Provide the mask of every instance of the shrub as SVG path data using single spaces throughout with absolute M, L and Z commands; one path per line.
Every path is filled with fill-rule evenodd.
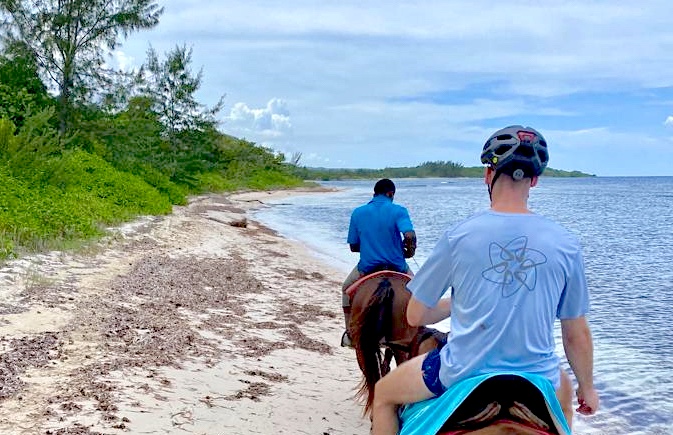
M 50 184 L 57 187 L 67 194 L 86 201 L 91 201 L 90 205 L 93 210 L 93 214 L 106 223 L 116 223 L 141 214 L 164 214 L 171 211 L 171 204 L 167 197 L 162 195 L 138 176 L 116 170 L 100 157 L 81 150 L 67 150 L 58 158 L 51 159 L 45 166 L 43 174 L 47 177 L 46 181 Z

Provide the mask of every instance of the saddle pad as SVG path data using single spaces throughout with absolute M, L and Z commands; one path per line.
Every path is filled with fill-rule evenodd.
M 388 277 L 387 278 L 401 279 L 405 284 L 413 277 L 407 274 L 395 271 L 387 270 L 382 270 L 362 277 L 348 287 L 345 292 L 348 296 L 352 298 L 359 287 L 366 282 L 375 279 Z
M 570 431 L 552 385 L 547 379 L 541 376 L 527 373 L 507 372 L 499 372 L 466 379 L 453 385 L 441 396 L 424 401 L 407 405 L 400 409 L 401 429 L 398 435 L 434 435 L 438 433 L 444 424 L 465 399 L 484 381 L 495 376 L 504 375 L 510 375 L 522 377 L 538 389 L 545 399 L 547 408 L 558 429 L 562 435 L 570 435 Z

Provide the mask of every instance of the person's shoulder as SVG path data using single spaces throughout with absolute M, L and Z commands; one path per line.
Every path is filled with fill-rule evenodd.
M 579 244 L 579 240 L 577 236 L 573 233 L 566 227 L 560 223 L 544 215 L 534 214 L 535 218 L 539 221 L 540 225 L 545 225 L 544 232 L 553 232 L 558 239 L 564 239 L 571 243 Z
M 471 222 L 476 221 L 483 219 L 487 219 L 491 217 L 492 213 L 491 214 L 489 209 L 486 210 L 478 211 L 456 223 L 454 226 L 460 226 L 471 223 Z
M 551 218 L 542 214 L 532 213 L 530 216 L 535 219 L 538 220 L 539 224 L 544 225 L 551 229 L 561 232 L 570 234 L 570 233 L 565 226 Z
M 389 204 L 395 209 L 399 211 L 407 212 L 408 214 L 408 209 L 404 206 L 403 205 L 392 202 Z
M 354 209 L 353 210 L 351 214 L 352 217 L 356 217 L 366 212 L 367 206 L 370 204 L 366 203 L 359 206 Z
M 372 201 L 368 201 L 356 207 L 353 211 L 354 212 L 360 212 L 367 209 L 372 206 Z

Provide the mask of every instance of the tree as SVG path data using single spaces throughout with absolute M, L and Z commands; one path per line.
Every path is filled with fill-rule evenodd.
M 291 166 L 295 166 L 295 167 L 299 166 L 302 156 L 302 152 L 296 151 L 294 152 L 293 152 L 290 158 L 289 163 Z
M 105 68 L 104 55 L 118 46 L 120 38 L 138 30 L 150 28 L 158 24 L 163 9 L 151 0 L 0 0 L 0 9 L 6 20 L 6 38 L 9 42 L 22 44 L 35 59 L 44 80 L 54 84 L 58 92 L 58 107 L 59 131 L 62 135 L 68 127 L 73 101 L 86 95 L 109 76 L 110 71 Z
M 147 53 L 147 60 L 139 72 L 139 80 L 143 82 L 142 92 L 154 101 L 154 109 L 159 115 L 167 129 L 167 133 L 172 144 L 176 147 L 180 133 L 190 130 L 197 130 L 202 131 L 214 128 L 217 123 L 215 116 L 223 108 L 223 95 L 213 108 L 209 108 L 195 100 L 195 93 L 201 86 L 203 74 L 201 69 L 195 76 L 191 71 L 190 66 L 192 59 L 192 49 L 184 46 L 177 46 L 171 51 L 167 53 L 164 62 L 160 61 L 155 50 L 150 47 Z
M 18 128 L 22 126 L 26 117 L 47 107 L 52 104 L 52 99 L 49 95 L 46 88 L 39 77 L 34 59 L 26 56 L 24 51 L 16 50 L 12 47 L 6 47 L 5 53 L 0 54 L 0 118 L 9 118 Z

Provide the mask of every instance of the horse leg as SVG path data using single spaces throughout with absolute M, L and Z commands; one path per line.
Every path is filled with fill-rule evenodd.
M 386 347 L 385 350 L 383 359 L 380 368 L 381 366 L 380 373 L 381 373 L 381 377 L 385 376 L 386 374 L 390 372 L 391 368 L 390 366 L 394 355 L 393 351 L 389 348 Z

